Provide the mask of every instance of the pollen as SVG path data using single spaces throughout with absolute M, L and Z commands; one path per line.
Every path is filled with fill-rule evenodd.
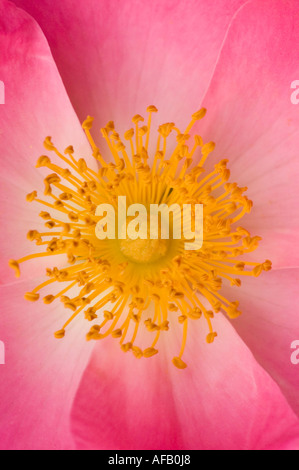
M 220 312 L 233 319 L 242 314 L 238 300 L 228 298 L 221 292 L 224 284 L 232 286 L 232 292 L 241 286 L 241 276 L 256 276 L 271 269 L 271 262 L 267 260 L 260 262 L 246 261 L 246 255 L 257 249 L 261 237 L 252 235 L 239 224 L 244 215 L 252 210 L 252 202 L 245 194 L 247 189 L 229 181 L 230 175 L 226 159 L 220 160 L 209 173 L 204 165 L 215 147 L 215 142 L 206 142 L 193 131 L 194 124 L 204 118 L 207 111 L 203 108 L 194 113 L 188 126 L 181 132 L 172 121 L 159 125 L 155 137 L 152 129 L 153 114 L 158 111 L 155 106 L 149 106 L 147 119 L 139 115 L 132 117 L 132 125 L 121 138 L 111 120 L 102 130 L 103 150 L 98 147 L 92 135 L 93 118 L 88 116 L 82 125 L 98 166 L 96 171 L 89 168 L 83 156 L 77 156 L 71 144 L 61 153 L 48 135 L 43 144 L 48 154 L 38 157 L 36 168 L 45 167 L 49 173 L 44 180 L 44 192 L 41 196 L 34 190 L 26 196 L 26 202 L 42 206 L 40 216 L 45 227 L 41 232 L 33 228 L 26 237 L 40 248 L 40 252 L 8 261 L 18 278 L 21 273 L 21 264 L 35 258 L 48 257 L 50 266 L 46 270 L 46 281 L 23 295 L 30 302 L 42 301 L 46 304 L 61 302 L 61 323 L 53 335 L 62 341 L 71 323 L 81 316 L 86 322 L 85 336 L 88 341 L 102 340 L 111 335 L 119 344 L 122 351 L 147 360 L 158 354 L 161 336 L 181 333 L 181 343 L 172 360 L 174 366 L 182 370 L 188 366 L 182 358 L 188 345 L 188 333 L 196 322 L 200 322 L 208 344 L 212 344 L 222 332 L 213 330 L 213 318 Z M 130 238 L 98 239 L 95 229 L 101 218 L 95 214 L 99 204 L 111 204 L 117 213 L 119 196 L 126 196 L 128 204 L 168 204 L 201 204 L 203 208 L 203 243 L 199 250 L 186 250 L 184 241 L 174 237 L 153 239 Z M 65 265 L 62 269 L 54 265 L 56 255 L 64 255 Z

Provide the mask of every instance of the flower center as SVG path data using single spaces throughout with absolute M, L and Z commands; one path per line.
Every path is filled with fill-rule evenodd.
M 126 239 L 118 239 L 118 241 L 121 253 L 131 262 L 139 264 L 148 265 L 165 258 L 170 247 L 171 240 L 169 235 L 166 239 L 161 239 L 161 219 L 158 220 L 157 229 L 157 238 L 152 238 L 151 231 L 151 219 L 150 214 L 147 213 L 147 208 L 138 204 L 138 207 L 142 207 L 146 213 L 144 214 L 138 214 L 137 220 L 132 217 L 123 224 L 121 232 L 126 227 Z M 129 237 L 131 223 L 134 223 L 133 239 Z
M 119 240 L 121 252 L 131 261 L 136 263 L 143 264 L 153 263 L 166 255 L 168 248 L 168 241 L 159 239 L 158 240 L 148 239 L 139 239 L 135 240 L 128 239 L 124 240 Z
M 41 203 L 45 209 L 39 214 L 45 223 L 46 231 L 30 230 L 27 237 L 41 247 L 41 252 L 8 262 L 18 277 L 20 273 L 20 264 L 34 258 L 66 254 L 66 266 L 62 269 L 52 266 L 45 271 L 49 279 L 24 295 L 28 301 L 38 301 L 41 291 L 51 286 L 54 292 L 43 297 L 45 304 L 58 300 L 72 312 L 55 333 L 55 338 L 63 338 L 69 324 L 82 314 L 91 325 L 86 334 L 87 340 L 100 340 L 110 335 L 119 340 L 123 352 L 132 352 L 137 358 L 154 356 L 158 351 L 157 346 L 161 335 L 178 328 L 182 330 L 182 345 L 172 363 L 181 370 L 187 366 L 182 359 L 187 342 L 187 334 L 194 321 L 205 320 L 201 327 L 207 330 L 206 341 L 211 344 L 217 335 L 213 328 L 212 319 L 219 311 L 233 319 L 240 315 L 239 302 L 227 299 L 221 292 L 222 282 L 238 288 L 241 284 L 240 276 L 255 276 L 272 268 L 270 260 L 260 263 L 244 260 L 244 256 L 257 248 L 260 237 L 252 236 L 238 221 L 251 210 L 252 202 L 243 194 L 247 190 L 227 181 L 230 175 L 226 160 L 220 161 L 210 173 L 205 173 L 204 163 L 216 145 L 212 142 L 204 143 L 198 134 L 191 139 L 190 132 L 195 122 L 203 118 L 206 110 L 202 109 L 193 114 L 191 121 L 183 133 L 171 122 L 159 126 L 155 150 L 151 155 L 149 148 L 153 113 L 158 112 L 154 106 L 148 106 L 148 124 L 140 125 L 145 119 L 138 114 L 132 118 L 134 126 L 124 134 L 125 145 L 111 121 L 101 131 L 113 161 L 107 162 L 91 136 L 92 120 L 89 116 L 82 125 L 99 166 L 98 172 L 90 169 L 83 158 L 75 159 L 73 146 L 68 146 L 62 154 L 47 136 L 43 145 L 64 163 L 65 169 L 43 154 L 38 160 L 37 167 L 46 167 L 52 171 L 45 179 L 44 198 L 38 197 L 36 190 L 27 195 L 27 201 Z M 145 218 L 134 224 L 133 236 L 99 237 L 98 224 L 103 222 L 96 208 L 111 205 L 111 215 L 117 213 L 119 198 L 126 198 L 128 205 L 143 204 L 147 209 L 151 204 L 165 207 L 203 206 L 202 246 L 185 245 L 185 239 L 173 236 L 182 218 L 173 216 L 169 236 L 140 236 L 139 230 Z M 144 344 L 144 328 L 153 336 L 149 344 Z M 128 222 L 120 219 L 119 226 L 129 228 Z M 112 225 L 109 229 L 114 233 L 119 228 Z M 194 221 L 190 225 L 190 233 L 196 225 Z

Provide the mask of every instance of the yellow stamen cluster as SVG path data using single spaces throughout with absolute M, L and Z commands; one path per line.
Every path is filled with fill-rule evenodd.
M 193 124 L 205 116 L 205 108 L 194 114 L 184 134 L 172 122 L 159 126 L 157 142 L 151 166 L 149 156 L 149 145 L 152 116 L 158 109 L 149 105 L 147 125 L 139 114 L 132 118 L 134 126 L 124 134 L 125 144 L 110 121 L 101 131 L 113 160 L 108 163 L 90 135 L 93 119 L 89 116 L 82 125 L 99 166 L 98 172 L 90 169 L 83 158 L 75 159 L 73 146 L 69 146 L 62 154 L 54 145 L 50 137 L 45 138 L 44 146 L 67 164 L 67 170 L 55 164 L 45 154 L 38 159 L 37 167 L 47 167 L 51 173 L 44 179 L 46 200 L 39 198 L 35 190 L 26 197 L 28 202 L 36 201 L 46 207 L 40 214 L 45 223 L 46 231 L 42 233 L 32 229 L 26 236 L 45 250 L 9 263 L 19 277 L 21 263 L 36 257 L 66 255 L 66 266 L 63 270 L 56 267 L 47 269 L 48 280 L 24 295 L 28 301 L 38 301 L 41 290 L 50 286 L 63 286 L 57 293 L 44 295 L 44 303 L 49 304 L 58 299 L 71 314 L 60 330 L 55 333 L 55 338 L 63 338 L 68 325 L 81 313 L 92 325 L 86 336 L 88 341 L 102 339 L 109 335 L 118 339 L 124 352 L 132 352 L 137 358 L 154 356 L 158 351 L 157 346 L 159 338 L 178 323 L 183 335 L 181 349 L 172 364 L 181 369 L 187 366 L 182 358 L 186 343 L 189 323 L 204 318 L 208 327 L 207 342 L 212 343 L 217 335 L 212 326 L 214 314 L 221 311 L 234 318 L 241 314 L 238 302 L 226 299 L 220 292 L 223 280 L 227 280 L 233 286 L 241 286 L 240 275 L 258 276 L 261 272 L 271 270 L 271 262 L 267 260 L 261 264 L 240 260 L 239 257 L 256 249 L 260 238 L 253 235 L 236 223 L 252 208 L 252 203 L 244 194 L 246 189 L 228 181 L 230 174 L 225 159 L 216 164 L 213 171 L 205 175 L 204 163 L 216 145 L 212 142 L 204 143 L 198 134 L 193 137 L 191 146 L 187 145 Z M 203 247 L 197 251 L 185 251 L 183 240 L 99 240 L 95 234 L 95 227 L 100 218 L 95 215 L 97 205 L 111 203 L 117 212 L 117 196 L 126 196 L 128 204 L 204 204 Z M 149 343 L 144 345 L 143 330 L 153 335 Z M 174 136 L 172 150 L 168 149 L 169 135 Z

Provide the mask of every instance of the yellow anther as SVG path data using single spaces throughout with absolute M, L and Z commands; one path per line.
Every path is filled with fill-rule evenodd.
M 65 193 L 61 193 L 59 196 L 60 199 L 66 201 L 71 200 L 73 196 L 72 195 L 72 194 L 64 192 Z
M 105 310 L 104 313 L 104 318 L 107 320 L 112 320 L 114 316 L 112 312 L 110 311 Z
M 147 112 L 156 112 L 154 113 L 158 112 L 158 109 L 153 105 L 147 107 Z
M 95 286 L 93 282 L 88 282 L 84 287 L 81 292 L 82 295 L 84 295 L 88 294 L 94 290 L 95 288 Z
M 71 302 L 65 302 L 64 304 L 65 308 L 71 309 L 72 311 L 76 311 L 77 307 L 75 303 Z
M 178 143 L 184 144 L 183 143 L 190 138 L 190 134 L 178 134 L 176 139 Z M 185 147 L 187 150 L 188 151 L 189 149 L 186 145 Z M 181 148 L 180 151 L 181 153 Z
M 152 293 L 152 299 L 157 302 L 161 301 L 160 300 L 160 296 L 158 294 Z
M 51 162 L 49 158 L 50 157 L 48 157 L 44 155 L 43 154 L 40 158 L 39 156 L 38 162 L 37 160 L 36 168 L 48 166 L 48 165 L 52 163 Z
M 171 311 L 178 311 L 178 308 L 175 304 L 171 303 L 168 305 L 168 310 Z
M 135 124 L 136 124 L 141 121 L 144 121 L 144 119 L 141 115 L 137 114 L 132 118 L 132 122 Z
M 195 135 L 194 138 L 195 142 L 197 146 L 202 146 L 203 144 L 203 140 L 201 136 L 197 135 Z
M 261 273 L 263 270 L 263 265 L 261 264 L 257 265 L 253 270 L 253 275 L 256 277 L 258 277 Z
M 208 334 L 206 338 L 206 342 L 209 343 L 209 344 L 214 342 L 215 337 L 217 337 L 217 333 L 216 332 L 212 332 Z
M 68 146 L 64 151 L 64 154 L 69 155 L 73 155 L 74 153 L 74 149 L 72 145 Z
M 195 307 L 195 308 L 188 312 L 188 317 L 192 318 L 193 319 L 197 319 L 201 318 L 202 314 L 202 311 L 197 307 Z
M 51 138 L 49 135 L 44 141 L 44 147 L 48 150 L 53 151 L 51 150 L 55 150 L 55 146 L 53 144 L 51 140 Z
M 170 296 L 171 297 L 173 297 L 177 299 L 183 299 L 184 297 L 184 292 L 173 291 L 172 289 Z
M 119 164 L 118 162 L 117 168 L 119 171 L 123 171 L 125 168 L 125 163 L 123 159 L 120 159 Z
M 34 302 L 40 299 L 38 298 L 40 297 L 38 293 L 29 292 L 24 295 L 25 300 L 26 300 Z
M 61 182 L 61 178 L 55 173 L 53 173 L 46 177 L 44 181 L 50 185 L 52 184 L 59 183 Z
M 88 321 L 92 321 L 97 318 L 97 316 L 96 311 L 94 307 L 91 307 L 87 309 L 85 313 L 85 317 Z
M 158 350 L 152 347 L 148 347 L 150 348 L 146 348 L 143 352 L 143 356 L 147 358 L 151 357 L 157 354 L 158 352 Z
M 140 359 L 141 358 L 143 357 L 143 353 L 141 349 L 140 348 L 136 346 L 132 346 L 132 348 L 131 349 L 136 358 Z
M 68 223 L 63 223 L 62 226 L 63 229 L 62 234 L 67 235 L 71 230 L 71 225 Z
M 166 123 L 160 126 L 159 125 L 158 132 L 165 138 L 167 138 L 173 129 L 175 125 L 174 123 Z
M 126 149 L 125 145 L 123 143 L 119 141 L 119 142 L 116 143 L 115 148 L 118 152 L 121 151 L 122 151 Z
M 272 262 L 269 260 L 267 260 L 262 264 L 263 268 L 264 271 L 268 271 L 272 269 Z
M 68 218 L 72 221 L 70 222 L 78 222 L 79 219 L 78 214 L 77 214 L 74 212 L 69 212 L 68 214 Z
M 147 131 L 147 127 L 145 126 L 143 126 L 139 128 L 138 131 L 138 135 L 141 137 L 145 135 Z
M 253 206 L 253 202 L 247 198 L 245 198 L 245 204 L 244 206 L 247 213 L 249 213 L 251 210 Z
M 129 342 L 121 345 L 121 349 L 125 352 L 127 352 L 131 350 L 132 348 L 132 343 Z
M 160 325 L 160 329 L 164 331 L 168 331 L 169 329 L 169 321 L 165 321 Z
M 134 129 L 129 129 L 129 130 L 125 132 L 124 137 L 126 140 L 130 140 L 134 135 Z
M 187 318 L 187 316 L 185 315 L 180 315 L 178 318 L 179 323 L 181 323 L 181 324 L 185 322 Z
M 54 333 L 55 338 L 60 339 L 62 339 L 65 335 L 65 331 L 66 330 L 62 329 L 57 331 Z
M 214 142 L 210 142 L 208 143 L 203 145 L 201 149 L 203 155 L 207 155 L 212 152 L 215 148 L 215 144 Z
M 86 161 L 82 158 L 81 157 L 78 161 L 78 165 L 79 169 L 82 173 L 86 171 L 88 167 L 87 166 Z
M 68 169 L 62 169 L 61 171 L 61 175 L 63 178 L 67 178 L 71 176 L 71 171 Z M 54 181 L 57 182 L 61 182 L 59 181 Z
M 35 200 L 37 196 L 37 192 L 35 191 L 32 192 L 26 196 L 26 200 L 29 202 L 31 202 Z
M 200 110 L 193 114 L 192 115 L 193 120 L 199 120 L 203 119 L 206 114 L 206 110 L 205 108 L 201 108 Z
M 250 236 L 250 235 L 249 231 L 245 229 L 242 227 L 238 227 L 237 226 L 236 231 L 242 235 L 246 236 Z
M 27 234 L 27 239 L 31 241 L 34 241 L 39 235 L 38 231 L 34 230 L 30 230 Z
M 240 316 L 242 312 L 237 309 L 239 304 L 239 302 L 232 302 L 230 306 L 227 310 L 227 315 L 232 319 L 236 318 Z
M 93 340 L 97 340 L 102 339 L 103 335 L 99 333 L 100 332 L 94 329 L 91 329 L 86 335 L 86 340 L 88 341 Z
M 173 364 L 179 369 L 184 369 L 188 366 L 187 365 L 182 359 L 178 357 L 174 357 L 172 360 Z
M 239 262 L 235 264 L 235 268 L 240 271 L 243 271 L 245 267 L 245 263 L 243 262 Z
M 82 124 L 82 128 L 85 130 L 89 130 L 91 129 L 93 124 L 94 118 L 90 116 L 88 116 L 84 122 Z
M 115 128 L 114 122 L 113 121 L 109 121 L 106 126 L 106 128 L 109 132 L 114 130 Z
M 9 262 L 9 266 L 15 271 L 15 275 L 18 279 L 20 276 L 20 269 L 19 264 L 18 262 L 14 260 L 10 260 Z
M 51 295 L 48 295 L 44 297 L 43 300 L 45 304 L 50 304 L 55 300 L 55 296 Z
M 44 211 L 43 211 L 39 213 L 40 217 L 46 220 L 51 219 L 51 217 L 49 213 Z
M 93 325 L 90 330 L 90 332 L 97 332 L 97 333 L 99 332 L 101 328 L 100 325 Z
M 120 338 L 122 335 L 122 331 L 121 329 L 117 329 L 115 330 L 111 333 L 111 336 L 114 338 Z

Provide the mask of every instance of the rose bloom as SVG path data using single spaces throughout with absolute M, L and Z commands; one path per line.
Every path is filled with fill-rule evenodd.
M 1 310 L 0 339 L 5 347 L 5 365 L 0 365 L 0 448 L 5 449 L 285 449 L 299 449 L 299 367 L 291 362 L 291 344 L 299 337 L 298 286 L 299 273 L 298 150 L 299 109 L 291 100 L 291 83 L 299 78 L 297 45 L 299 40 L 297 1 L 293 0 L 217 0 L 213 2 L 164 0 L 14 1 L 0 0 L 0 78 L 5 86 L 5 104 L 1 104 Z M 114 245 L 94 238 L 95 204 L 114 201 L 118 195 L 126 195 L 131 202 L 202 202 L 204 206 L 204 243 L 200 252 L 184 252 L 173 241 L 116 240 Z

